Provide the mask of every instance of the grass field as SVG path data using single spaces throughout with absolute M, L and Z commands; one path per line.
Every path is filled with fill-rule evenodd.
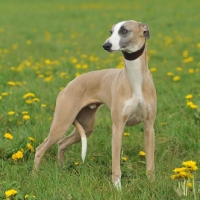
M 170 178 L 174 168 L 179 167 L 183 161 L 194 160 L 200 167 L 200 27 L 198 26 L 200 18 L 200 6 L 198 0 L 184 1 L 179 0 L 167 1 L 130 1 L 126 0 L 120 1 L 103 0 L 96 3 L 91 0 L 84 1 L 80 0 L 72 1 L 59 0 L 39 1 L 29 1 L 21 0 L 15 1 L 8 0 L 0 2 L 0 122 L 0 155 L 1 159 L 0 168 L 0 199 L 6 199 L 5 191 L 15 189 L 18 193 L 7 199 L 24 199 L 28 193 L 27 199 L 74 200 L 116 200 L 120 199 L 143 200 L 170 200 L 181 199 L 173 189 L 178 183 Z M 122 191 L 119 192 L 113 188 L 111 181 L 111 120 L 109 111 L 105 106 L 100 109 L 97 116 L 94 132 L 88 140 L 88 149 L 85 164 L 81 160 L 81 144 L 73 145 L 66 153 L 66 166 L 63 170 L 57 163 L 57 149 L 56 145 L 48 151 L 43 160 L 41 168 L 36 176 L 31 175 L 35 148 L 47 137 L 53 116 L 56 98 L 61 89 L 66 86 L 68 82 L 80 74 L 99 69 L 122 67 L 122 56 L 120 51 L 114 54 L 106 53 L 101 47 L 108 35 L 112 24 L 128 19 L 132 19 L 149 24 L 151 37 L 148 41 L 149 67 L 152 73 L 157 92 L 158 108 L 155 126 L 156 140 L 155 158 L 156 170 L 156 180 L 153 184 L 146 179 L 145 158 L 138 155 L 143 149 L 143 124 L 125 129 L 126 134 L 123 138 L 121 169 L 122 169 Z M 195 186 L 197 199 L 200 199 L 200 178 L 198 170 L 195 175 Z M 192 192 L 182 199 L 193 199 Z M 20 152 L 22 148 L 24 157 L 20 158 Z M 6 138 L 4 133 L 9 133 Z

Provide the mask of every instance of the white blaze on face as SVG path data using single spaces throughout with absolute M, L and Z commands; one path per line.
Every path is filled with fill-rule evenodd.
M 119 30 L 122 25 L 122 23 L 123 25 L 125 21 L 121 22 L 115 25 L 112 31 L 113 31 L 111 36 L 112 37 L 108 38 L 106 42 L 108 42 L 112 44 L 111 50 L 114 51 L 120 50 L 121 46 L 120 48 L 119 42 L 120 44 L 120 39 L 121 39 L 119 34 Z

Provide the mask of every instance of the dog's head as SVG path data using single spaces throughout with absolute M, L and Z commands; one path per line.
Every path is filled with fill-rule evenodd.
M 111 30 L 110 31 L 111 36 L 107 39 L 103 45 L 103 47 L 106 51 L 111 52 L 121 50 L 129 52 L 134 52 L 136 51 L 144 44 L 145 40 L 145 39 L 149 39 L 150 37 L 149 29 L 147 25 L 140 22 L 132 21 L 134 20 L 128 20 L 130 21 L 126 21 L 120 22 L 113 26 Z

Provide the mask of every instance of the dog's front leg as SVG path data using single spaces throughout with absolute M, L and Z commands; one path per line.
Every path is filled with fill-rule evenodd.
M 112 181 L 114 185 L 117 189 L 121 189 L 121 177 L 120 160 L 121 148 L 122 138 L 122 134 L 124 129 L 124 125 L 119 123 L 113 123 L 112 130 Z
M 155 179 L 154 164 L 154 157 L 155 135 L 153 126 L 153 122 L 145 122 L 144 125 L 144 143 L 146 155 L 146 161 L 147 177 L 152 181 L 156 180 Z

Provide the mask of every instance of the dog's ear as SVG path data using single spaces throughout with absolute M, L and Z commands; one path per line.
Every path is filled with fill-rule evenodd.
M 139 24 L 139 28 L 143 31 L 143 36 L 147 39 L 151 38 L 150 37 L 149 27 L 145 24 L 140 22 Z

